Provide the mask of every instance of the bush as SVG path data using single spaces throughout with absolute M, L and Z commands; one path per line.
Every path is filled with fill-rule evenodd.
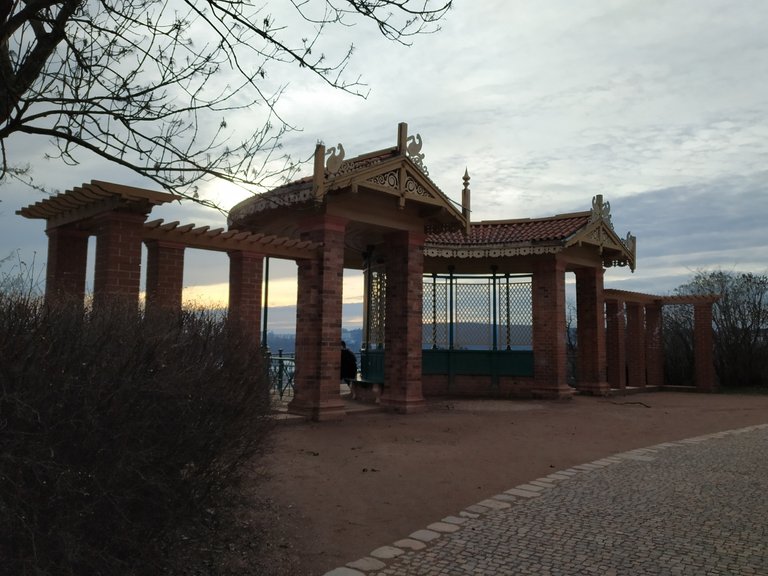
M 199 311 L 155 319 L 120 306 L 93 311 L 70 306 L 48 307 L 36 298 L 0 293 L 0 542 L 0 565 L 7 574 L 136 574 L 182 573 L 178 565 L 196 562 L 185 543 L 199 535 L 214 538 L 248 463 L 264 445 L 269 426 L 269 401 L 259 353 L 222 321 Z

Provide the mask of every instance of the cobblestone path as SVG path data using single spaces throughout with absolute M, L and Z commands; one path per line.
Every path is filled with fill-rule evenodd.
M 328 572 L 326 576 L 406 576 L 524 575 L 551 576 L 768 575 L 768 424 L 658 445 L 621 454 L 561 471 L 516 487 L 460 511 L 387 546 L 372 551 L 370 555 Z

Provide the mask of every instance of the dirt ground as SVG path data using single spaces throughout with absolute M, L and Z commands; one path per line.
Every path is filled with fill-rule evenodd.
M 478 501 L 525 482 L 565 468 L 627 450 L 768 421 L 768 396 L 664 392 L 609 398 L 576 397 L 568 401 L 554 402 L 536 401 L 452 400 L 431 401 L 427 413 L 406 416 L 382 413 L 352 414 L 339 423 L 281 423 L 275 433 L 273 450 L 267 458 L 259 493 L 268 497 L 270 523 L 276 530 L 270 545 L 277 560 L 272 563 L 276 574 L 315 575 L 345 564 Z

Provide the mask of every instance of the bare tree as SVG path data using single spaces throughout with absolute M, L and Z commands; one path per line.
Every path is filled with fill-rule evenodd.
M 164 188 L 186 197 L 196 198 L 199 181 L 215 177 L 249 187 L 263 184 L 266 176 L 291 175 L 296 165 L 280 149 L 281 138 L 291 127 L 274 108 L 285 86 L 271 75 L 276 63 L 302 67 L 337 89 L 364 96 L 365 85 L 344 75 L 354 47 L 348 45 L 329 57 L 322 51 L 322 40 L 334 39 L 335 32 L 360 20 L 372 23 L 384 37 L 406 45 L 413 35 L 434 32 L 451 5 L 451 0 L 288 0 L 255 4 L 245 0 L 2 0 L 0 8 L 0 180 L 12 175 L 20 179 L 28 175 L 23 170 L 11 172 L 9 138 L 23 133 L 50 138 L 58 147 L 57 157 L 68 164 L 78 164 L 82 149 L 146 176 Z M 228 113 L 246 110 L 263 112 L 257 127 L 244 136 L 227 124 Z
M 671 306 L 664 306 L 662 310 L 663 316 L 664 363 L 664 381 L 672 385 L 689 386 L 696 386 L 695 373 L 694 340 L 693 332 L 694 328 L 694 315 L 693 306 L 688 304 L 679 304 Z

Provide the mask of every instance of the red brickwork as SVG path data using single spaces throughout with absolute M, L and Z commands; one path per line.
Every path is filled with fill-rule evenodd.
M 48 257 L 46 275 L 45 299 L 49 302 L 65 300 L 81 304 L 84 302 L 88 244 L 89 234 L 70 226 L 47 229 L 48 241 Z
M 387 360 L 384 373 L 385 387 L 380 403 L 383 408 L 405 413 L 423 411 L 426 407 L 422 392 L 422 321 L 423 257 L 424 234 L 412 232 L 398 232 L 390 235 L 386 243 L 386 313 L 385 346 Z
M 129 212 L 112 211 L 96 217 L 96 235 L 97 239 L 94 281 L 94 305 L 118 302 L 127 304 L 138 303 L 141 269 L 141 255 L 143 224 L 148 215 Z
M 625 304 L 623 300 L 606 299 L 606 340 L 607 370 L 606 374 L 609 385 L 612 389 L 624 389 L 626 385 L 626 329 Z
M 184 267 L 184 245 L 175 243 L 153 240 L 145 242 L 147 249 L 146 296 L 146 307 L 148 314 L 154 311 L 179 312 L 182 306 L 182 298 Z
M 531 398 L 534 382 L 533 378 L 504 376 L 498 377 L 495 381 L 492 376 L 486 374 L 476 375 L 454 375 L 449 390 L 449 376 L 445 374 L 432 374 L 422 376 L 422 389 L 425 397 L 441 397 L 439 396 L 506 398 Z
M 577 328 L 578 356 L 576 388 L 582 392 L 598 395 L 605 395 L 610 388 L 606 378 L 606 357 L 605 316 L 603 294 L 603 287 L 604 269 L 600 268 L 582 268 L 575 270 L 577 299 Z
M 298 261 L 298 294 L 297 303 L 295 396 L 289 405 L 289 412 L 317 420 L 341 419 L 345 416 L 345 407 L 340 395 L 340 347 L 342 308 L 344 243 L 346 219 L 324 215 L 302 221 L 302 239 L 317 241 L 323 244 L 322 254 L 316 259 Z
M 664 356 L 662 326 L 662 308 L 660 304 L 650 304 L 645 306 L 646 332 L 646 352 L 647 374 L 647 386 L 660 387 L 664 385 Z
M 535 263 L 532 280 L 534 375 L 535 383 L 532 393 L 535 397 L 558 398 L 567 398 L 573 394 L 573 389 L 568 386 L 566 379 L 566 334 L 565 311 L 565 268 L 563 262 L 555 257 L 547 258 L 543 257 Z
M 712 303 L 694 304 L 694 353 L 696 384 L 698 390 L 707 392 L 711 392 L 717 389 L 713 359 L 713 328 Z
M 232 251 L 228 253 L 230 261 L 229 284 L 229 300 L 228 319 L 246 334 L 252 343 L 254 350 L 260 346 L 260 330 L 262 299 L 263 266 L 264 258 L 263 254 L 241 251 Z
M 628 372 L 627 385 L 630 387 L 646 387 L 645 314 L 643 305 L 635 302 L 627 302 L 626 306 L 627 312 L 627 360 Z

